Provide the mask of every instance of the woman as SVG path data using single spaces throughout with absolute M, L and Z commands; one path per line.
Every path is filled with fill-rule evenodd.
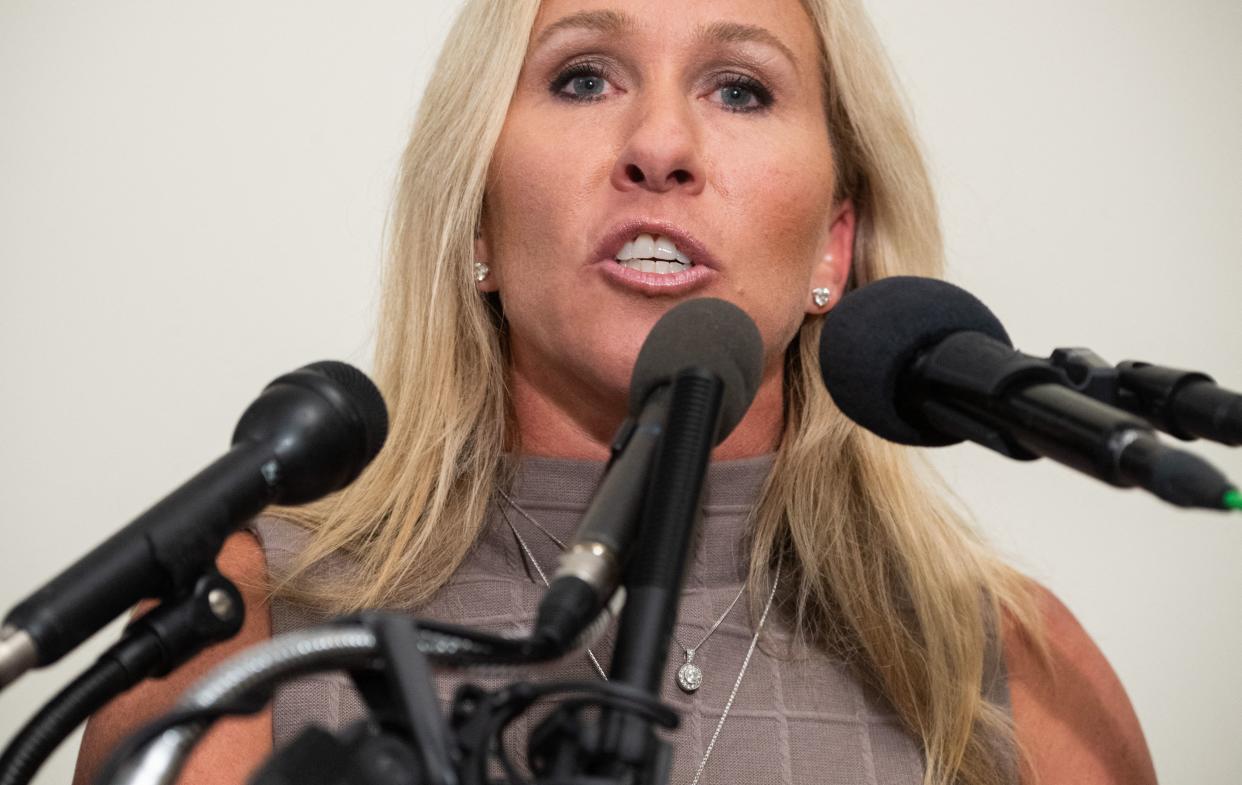
M 673 781 L 854 781 L 880 783 L 1153 782 L 1155 776 L 1134 714 L 1111 668 L 1062 605 L 999 562 L 926 492 L 903 451 L 864 434 L 835 412 L 819 381 L 814 353 L 822 317 L 847 288 L 895 273 L 936 274 L 941 259 L 935 209 L 917 147 L 868 24 L 853 0 L 719 0 L 712 2 L 511 0 L 468 2 L 442 54 L 404 160 L 375 367 L 394 420 L 388 446 L 372 468 L 343 496 L 310 511 L 289 511 L 303 526 L 267 519 L 229 543 L 220 566 L 251 589 L 244 633 L 166 681 L 136 690 L 91 721 L 77 776 L 83 782 L 120 735 L 167 705 L 187 682 L 233 650 L 333 611 L 396 604 L 435 616 L 504 626 L 534 606 L 543 572 L 587 495 L 622 415 L 635 355 L 652 324 L 674 304 L 690 297 L 721 296 L 748 311 L 762 334 L 766 363 L 757 398 L 735 432 L 715 451 L 704 528 L 670 661 L 719 658 L 697 691 L 668 685 L 666 696 L 684 712 Z M 201 747 L 186 776 L 193 782 L 237 782 L 270 751 L 272 733 L 330 713 L 327 683 L 258 717 L 221 726 Z M 593 654 L 547 671 L 588 676 L 597 665 Z M 513 604 L 489 617 L 497 586 L 511 587 Z M 281 582 L 280 600 L 269 604 L 261 587 L 270 575 Z

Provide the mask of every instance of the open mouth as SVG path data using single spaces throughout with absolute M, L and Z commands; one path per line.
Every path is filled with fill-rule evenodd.
M 631 270 L 662 275 L 672 275 L 683 272 L 694 266 L 692 261 L 677 246 L 673 240 L 663 235 L 654 235 L 647 233 L 640 233 L 632 241 L 627 241 L 614 258 L 618 264 Z

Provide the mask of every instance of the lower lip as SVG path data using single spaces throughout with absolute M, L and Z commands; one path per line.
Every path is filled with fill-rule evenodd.
M 683 294 L 706 286 L 716 274 L 713 269 L 700 265 L 694 265 L 683 271 L 665 274 L 637 271 L 624 266 L 612 259 L 608 259 L 596 263 L 606 279 L 616 285 L 629 290 L 652 296 L 666 295 L 670 296 Z

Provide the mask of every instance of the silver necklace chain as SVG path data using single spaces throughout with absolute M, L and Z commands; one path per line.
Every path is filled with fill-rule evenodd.
M 764 608 L 742 664 L 718 722 L 693 779 L 690 785 L 697 785 L 724 726 L 758 642 L 761 631 L 771 609 L 781 574 L 781 566 L 779 562 L 774 573 L 773 582 Z
M 762 630 L 772 606 L 781 575 L 781 566 L 778 562 L 771 588 L 757 626 L 723 710 L 690 785 L 697 785 L 719 738 L 757 645 Z M 697 682 L 692 689 L 687 689 L 682 680 L 682 672 L 691 667 L 698 670 L 692 661 L 696 648 L 701 647 L 732 610 L 744 592 L 745 584 L 721 617 L 717 620 L 694 648 L 687 648 L 674 636 L 674 640 L 686 653 L 686 662 L 678 674 L 678 683 L 686 692 L 692 692 L 698 688 Z M 546 588 L 549 583 L 546 575 L 502 505 L 497 502 L 498 507 L 507 524 L 517 540 L 521 549 L 536 571 Z M 537 521 L 502 490 L 498 493 L 515 510 L 562 549 L 566 549 L 565 544 Z M 588 647 L 587 655 L 601 679 L 608 681 L 607 676 L 593 652 Z M 701 671 L 698 678 L 701 682 Z
M 729 615 L 745 592 L 744 583 L 729 605 L 694 646 L 686 646 L 673 631 L 673 639 L 683 652 L 684 661 L 676 673 L 676 682 L 681 689 L 688 694 L 696 692 L 702 684 L 703 674 L 701 669 L 694 661 L 695 655 Z M 531 515 L 503 490 L 497 491 L 504 501 L 563 551 L 567 549 L 567 545 Z M 548 581 L 541 568 L 537 564 L 525 542 L 517 532 L 504 509 L 498 502 L 502 514 L 517 538 L 520 545 L 537 570 L 546 587 Z M 594 655 L 588 648 L 588 655 L 593 662 L 597 662 Z
M 548 578 L 524 540 L 503 508 L 498 504 L 501 513 L 513 534 L 517 540 L 521 549 L 536 571 L 546 588 L 549 584 Z M 606 673 L 602 667 L 593 651 L 588 646 L 586 653 L 592 665 L 598 674 L 604 681 L 608 680 Z M 535 523 L 531 517 L 511 502 L 508 496 L 501 492 L 508 502 L 525 517 Z M 537 527 L 560 545 L 559 540 L 536 522 Z

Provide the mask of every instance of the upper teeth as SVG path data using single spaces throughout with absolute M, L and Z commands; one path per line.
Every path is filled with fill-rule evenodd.
M 664 274 L 680 272 L 693 265 L 690 259 L 680 251 L 672 240 L 662 235 L 655 237 L 647 233 L 641 233 L 633 240 L 626 243 L 614 258 L 625 267 L 644 272 L 652 272 Z

